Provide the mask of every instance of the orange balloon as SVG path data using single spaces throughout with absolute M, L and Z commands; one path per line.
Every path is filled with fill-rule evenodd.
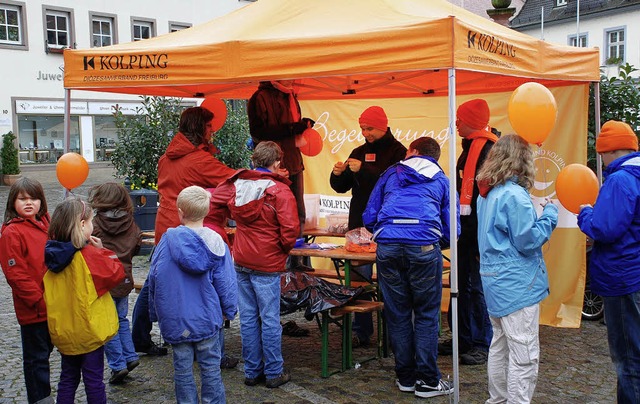
M 226 104 L 223 100 L 218 98 L 209 97 L 204 99 L 204 100 L 200 106 L 208 110 L 213 113 L 214 117 L 212 121 L 212 129 L 215 133 L 223 127 L 227 117 L 227 108 Z
M 538 83 L 533 82 L 529 82 L 521 85 L 513 91 L 508 104 L 508 114 L 511 125 L 515 132 L 530 143 L 540 145 L 547 137 L 555 125 L 557 114 L 557 106 L 556 101 L 552 93 L 544 86 Z
M 69 152 L 60 157 L 56 165 L 56 174 L 59 182 L 65 189 L 70 190 L 79 186 L 85 181 L 88 176 L 89 170 L 88 164 L 84 157 L 77 153 Z
M 322 151 L 323 145 L 323 141 L 321 135 L 315 130 L 311 128 L 307 128 L 302 134 L 306 141 L 306 144 L 300 148 L 300 152 L 310 157 L 318 155 Z
M 569 211 L 576 214 L 580 213 L 580 205 L 589 204 L 593 205 L 596 201 L 599 189 L 599 185 L 598 180 L 594 172 L 585 165 L 576 163 L 565 166 L 558 174 L 555 184 L 556 194 L 561 204 Z

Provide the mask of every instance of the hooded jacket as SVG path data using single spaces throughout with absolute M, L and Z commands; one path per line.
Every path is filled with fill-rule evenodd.
M 20 325 L 26 325 L 47 321 L 46 307 L 43 295 L 44 288 L 43 277 L 47 270 L 44 261 L 44 247 L 48 238 L 49 217 L 47 213 L 39 222 L 31 219 L 15 218 L 4 224 L 0 232 L 0 265 L 11 288 L 16 316 Z
M 290 111 L 289 94 L 282 92 L 274 87 L 269 81 L 260 83 L 258 89 L 249 100 L 247 106 L 247 111 L 251 136 L 256 140 L 256 144 L 261 141 L 274 141 L 280 146 L 283 152 L 282 167 L 287 169 L 290 175 L 298 174 L 304 170 L 301 152 L 295 144 L 294 121 Z M 300 107 L 296 99 L 296 105 L 299 113 Z
M 450 235 L 449 206 L 449 181 L 435 160 L 426 156 L 413 156 L 392 166 L 385 171 L 376 184 L 362 217 L 366 228 L 372 232 L 377 243 L 386 244 L 396 243 L 414 245 L 449 244 Z M 458 235 L 460 233 L 459 215 L 456 223 Z
M 610 163 L 604 173 L 606 179 L 600 191 L 593 208 L 589 207 L 583 208 L 578 215 L 578 225 L 583 232 L 594 240 L 590 260 L 590 284 L 593 292 L 602 296 L 620 296 L 640 291 L 640 151 L 619 158 Z
M 154 252 L 148 277 L 149 285 L 149 312 L 151 321 L 158 321 L 161 333 L 164 339 L 171 344 L 200 341 L 217 336 L 223 322 L 223 315 L 230 320 L 234 318 L 237 310 L 237 288 L 235 275 L 228 249 L 218 234 L 207 228 L 192 229 L 184 226 L 168 229 Z
M 177 211 L 176 202 L 179 192 L 186 187 L 194 185 L 209 188 L 215 187 L 221 182 L 232 175 L 236 170 L 229 168 L 214 157 L 205 145 L 194 146 L 182 133 L 178 133 L 170 143 L 164 155 L 158 161 L 158 191 L 160 195 L 160 203 L 156 218 L 155 229 L 155 239 L 156 245 L 168 227 L 175 227 L 180 224 Z
M 546 267 L 542 252 L 542 245 L 549 240 L 558 219 L 558 207 L 551 203 L 546 204 L 540 217 L 537 217 L 531 198 L 527 190 L 510 178 L 505 184 L 481 190 L 481 194 L 477 201 L 478 215 L 478 241 L 480 256 L 480 272 L 488 313 L 494 317 L 502 317 L 524 308 L 540 302 L 550 293 Z
M 388 127 L 386 134 L 373 143 L 366 142 L 353 150 L 349 156 L 362 162 L 361 169 L 355 174 L 348 168 L 340 175 L 330 174 L 330 184 L 332 189 L 339 193 L 345 193 L 351 189 L 352 197 L 349 210 L 349 230 L 363 226 L 362 216 L 370 196 L 381 174 L 393 164 L 403 160 L 406 155 L 407 149 L 392 134 Z
M 289 251 L 293 248 L 300 230 L 296 201 L 289 187 L 290 181 L 280 175 L 266 171 L 254 170 L 241 170 L 216 188 L 212 196 L 210 214 L 217 215 L 222 210 L 227 210 L 236 222 L 236 231 L 233 247 L 233 255 L 236 264 L 254 270 L 264 272 L 283 272 Z
M 141 243 L 141 233 L 131 214 L 125 211 L 114 209 L 106 211 L 100 211 L 94 216 L 93 221 L 94 226 L 93 235 L 101 239 L 104 247 L 114 251 L 124 266 L 125 278 L 121 283 L 110 291 L 113 298 L 120 298 L 128 296 L 133 288 L 134 281 L 132 273 L 132 258 L 138 253 Z

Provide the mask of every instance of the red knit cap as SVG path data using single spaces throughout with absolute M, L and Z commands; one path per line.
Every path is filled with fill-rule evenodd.
M 596 141 L 596 151 L 600 153 L 619 150 L 631 150 L 638 151 L 638 138 L 630 126 L 626 123 L 618 121 L 611 120 L 608 121 L 602 126 L 601 131 Z
M 473 99 L 462 104 L 458 107 L 457 114 L 457 118 L 461 120 L 466 125 L 473 129 L 479 130 L 484 128 L 488 125 L 490 117 L 490 112 L 489 107 L 486 101 L 482 99 Z
M 385 132 L 387 131 L 388 123 L 388 119 L 385 112 L 381 107 L 377 106 L 371 106 L 364 111 L 361 115 L 359 119 L 359 125 L 367 125 Z

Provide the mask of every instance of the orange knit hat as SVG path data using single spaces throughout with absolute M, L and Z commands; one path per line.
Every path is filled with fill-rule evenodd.
M 388 119 L 385 112 L 381 107 L 377 106 L 371 106 L 364 111 L 361 115 L 359 119 L 359 125 L 368 125 L 376 129 L 386 132 L 388 127 Z
M 484 128 L 488 125 L 490 117 L 490 110 L 486 101 L 482 99 L 473 99 L 462 104 L 458 107 L 457 116 L 463 123 L 473 129 L 479 130 Z
M 602 126 L 601 131 L 596 141 L 596 151 L 599 153 L 621 150 L 631 150 L 638 151 L 638 138 L 630 126 L 626 123 L 618 121 L 611 120 L 608 121 Z

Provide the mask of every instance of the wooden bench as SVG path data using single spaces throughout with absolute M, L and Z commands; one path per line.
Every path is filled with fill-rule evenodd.
M 384 302 L 374 301 L 356 300 L 343 306 L 333 308 L 322 312 L 321 336 L 322 340 L 321 359 L 321 375 L 324 379 L 332 374 L 352 368 L 353 360 L 352 333 L 351 314 L 358 313 L 377 312 L 377 351 L 375 357 L 365 359 L 360 362 L 382 357 L 387 356 L 386 345 L 386 335 L 383 314 Z M 342 365 L 340 370 L 330 373 L 328 370 L 328 356 L 329 324 L 331 320 L 330 316 L 341 317 L 342 339 L 341 347 L 342 359 Z

